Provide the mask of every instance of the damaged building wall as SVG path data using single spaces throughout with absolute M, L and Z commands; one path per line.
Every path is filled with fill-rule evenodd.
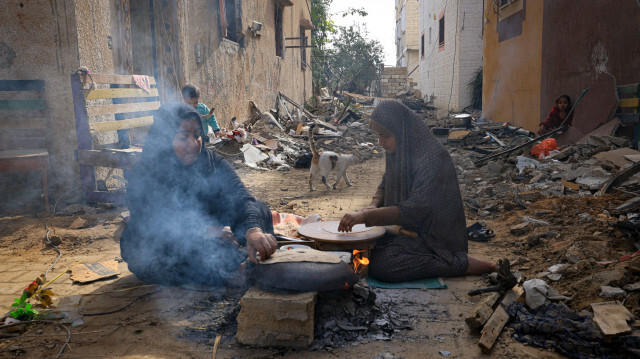
M 419 85 L 422 93 L 426 100 L 434 99 L 434 105 L 438 107 L 440 116 L 449 111 L 462 111 L 471 104 L 472 91 L 469 85 L 475 73 L 482 65 L 482 3 L 470 0 L 448 1 L 420 1 L 420 31 L 421 37 Z M 443 22 L 444 28 L 444 40 L 440 35 L 440 29 Z
M 396 66 L 401 67 L 406 67 L 410 72 L 419 65 L 419 47 L 420 43 L 419 26 L 419 0 L 396 0 L 396 52 Z
M 276 53 L 276 35 L 286 38 L 308 36 L 307 44 L 310 44 L 311 31 L 302 29 L 300 19 L 309 19 L 310 0 L 294 1 L 292 6 L 277 6 L 286 3 L 275 0 L 261 1 L 235 1 L 235 10 L 242 24 L 236 25 L 239 30 L 234 41 L 221 36 L 218 1 L 196 0 L 185 4 L 185 30 L 188 35 L 184 41 L 187 81 L 201 89 L 201 102 L 215 108 L 216 117 L 222 126 L 229 127 L 231 118 L 236 116 L 241 123 L 250 116 L 249 101 L 254 101 L 261 110 L 265 111 L 276 106 L 276 96 L 279 91 L 302 105 L 312 94 L 312 77 L 310 63 L 310 49 L 288 48 L 284 46 L 301 46 L 303 39 L 282 40 L 282 57 Z M 254 21 L 263 24 L 256 37 L 248 28 Z M 282 18 L 282 31 L 277 31 L 277 16 Z M 304 50 L 305 65 L 301 62 Z
M 582 90 L 591 86 L 590 96 L 602 91 L 612 92 L 613 88 L 601 89 L 595 88 L 598 76 L 603 73 L 613 76 L 617 86 L 640 83 L 640 3 L 636 0 L 607 0 L 591 2 L 583 5 L 577 11 L 575 1 L 564 0 L 544 1 L 544 15 L 541 76 L 540 109 L 539 121 L 544 121 L 558 95 L 567 94 L 575 101 Z M 571 14 L 570 18 L 562 14 Z
M 500 9 L 494 0 L 485 0 L 485 12 L 483 82 L 483 112 L 487 119 L 496 122 L 508 122 L 532 131 L 537 129 L 540 117 L 540 93 L 541 89 L 540 78 L 542 50 L 543 1 L 516 0 Z
M 13 80 L 24 80 L 41 79 L 45 80 L 46 111 L 48 124 L 45 142 L 49 153 L 50 168 L 48 172 L 49 197 L 54 198 L 68 189 L 77 186 L 79 179 L 73 165 L 75 160 L 73 151 L 76 147 L 75 124 L 69 75 L 78 69 L 77 34 L 74 30 L 76 26 L 75 7 L 73 2 L 48 0 L 18 1 L 3 1 L 3 9 L 0 18 L 0 79 Z M 42 180 L 39 172 L 33 171 L 29 173 L 0 173 L 0 196 L 11 201 L 20 198 L 24 201 L 33 196 L 22 196 L 35 193 L 36 199 L 42 191 Z

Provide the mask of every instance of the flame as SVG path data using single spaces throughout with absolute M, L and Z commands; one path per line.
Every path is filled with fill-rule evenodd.
M 362 252 L 366 252 L 363 250 L 353 250 L 352 255 L 353 253 L 353 258 L 354 272 L 357 274 L 361 273 L 364 269 L 365 266 L 369 265 L 369 259 L 365 257 L 362 257 Z

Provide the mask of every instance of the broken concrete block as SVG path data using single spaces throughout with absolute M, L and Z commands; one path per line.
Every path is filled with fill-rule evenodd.
M 520 236 L 528 233 L 533 229 L 533 225 L 529 222 L 524 222 L 510 228 L 510 233 L 514 235 Z
M 594 168 L 580 177 L 576 179 L 576 183 L 583 186 L 588 188 L 591 190 L 595 190 L 599 189 L 608 181 L 613 177 L 610 173 L 601 168 Z
M 621 270 L 615 269 L 603 271 L 593 274 L 593 280 L 600 285 L 611 286 L 615 286 L 619 285 L 625 276 L 625 272 Z
M 482 186 L 481 188 L 480 186 L 476 192 L 476 196 L 485 196 L 492 197 L 494 194 L 494 187 L 492 186 Z
M 564 194 L 564 186 L 561 184 L 555 184 L 557 185 L 552 185 L 548 187 L 540 192 L 542 195 L 549 196 L 563 196 Z
M 72 223 L 69 227 L 69 229 L 75 230 L 78 229 L 86 228 L 88 225 L 89 224 L 87 220 L 82 219 L 81 217 L 77 217 Z
M 626 291 L 633 292 L 640 291 L 640 282 L 636 282 L 638 283 L 629 284 L 624 286 L 623 289 Z
M 601 291 L 599 295 L 601 298 L 610 299 L 614 299 L 620 297 L 625 297 L 626 293 L 623 289 L 616 287 L 605 286 L 601 286 Z
M 499 162 L 495 161 L 489 161 L 487 164 L 487 168 L 490 174 L 499 174 L 501 173 L 503 168 L 503 164 Z
M 296 347 L 301 348 L 308 347 L 314 340 L 314 312 L 317 292 L 296 293 L 292 294 L 286 293 L 273 293 L 265 291 L 256 287 L 252 287 L 248 290 L 240 301 L 241 309 L 237 317 L 238 327 L 236 338 L 242 344 L 261 347 L 274 346 Z

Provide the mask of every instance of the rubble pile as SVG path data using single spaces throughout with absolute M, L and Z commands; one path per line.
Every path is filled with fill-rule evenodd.
M 230 135 L 208 145 L 237 165 L 243 164 L 258 169 L 276 169 L 285 171 L 293 167 L 309 167 L 311 156 L 308 139 L 309 126 L 315 122 L 316 126 L 314 137 L 319 151 L 328 150 L 340 153 L 355 154 L 361 162 L 384 154 L 378 145 L 376 136 L 368 127 L 368 120 L 379 99 L 345 92 L 340 99 L 326 94 L 317 98 L 314 107 L 303 108 L 284 95 L 280 94 L 277 108 L 264 113 L 254 109 L 255 115 L 247 124 L 237 126 L 246 130 L 247 135 L 243 142 Z M 405 91 L 401 98 L 402 102 L 408 102 L 412 108 L 418 108 L 425 118 L 433 118 L 432 107 L 426 105 L 421 99 L 417 99 Z
M 522 303 L 515 309 L 512 297 L 523 296 L 528 283 L 523 280 L 537 281 L 534 289 L 525 292 L 528 306 L 531 293 L 545 293 L 540 303 L 558 303 L 554 313 L 563 312 L 571 320 L 584 322 L 599 331 L 592 307 L 605 302 L 617 303 L 614 311 L 627 311 L 630 318 L 640 318 L 640 182 L 640 152 L 630 148 L 627 138 L 594 134 L 578 142 L 543 152 L 535 152 L 535 134 L 505 123 L 470 122 L 466 127 L 452 116 L 430 123 L 433 132 L 448 148 L 457 172 L 468 220 L 493 230 L 496 236 L 478 241 L 491 252 L 509 260 L 513 271 L 522 281 L 513 289 L 493 298 L 493 304 L 481 306 L 470 317 L 475 319 L 482 313 L 490 330 L 483 331 L 479 345 L 488 351 L 493 344 L 489 331 L 496 332 L 495 323 L 487 319 L 491 316 L 500 316 L 498 308 L 510 308 L 507 317 L 512 316 L 511 333 L 517 340 L 539 346 L 538 338 L 549 338 L 546 333 L 524 335 L 520 328 L 531 321 L 543 322 L 547 307 L 525 309 Z M 571 348 L 563 347 L 561 339 L 557 343 L 547 342 L 549 347 L 571 356 Z M 610 336 L 599 332 L 595 342 Z M 630 329 L 615 335 L 632 333 Z

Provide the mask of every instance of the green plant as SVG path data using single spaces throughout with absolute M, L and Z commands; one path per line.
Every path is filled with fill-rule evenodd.
M 14 299 L 14 303 L 11 306 L 17 308 L 10 312 L 11 317 L 23 321 L 27 321 L 35 319 L 38 314 L 37 310 L 33 309 L 31 304 L 26 302 L 29 297 L 29 291 L 24 291 L 21 297 L 17 299 Z

